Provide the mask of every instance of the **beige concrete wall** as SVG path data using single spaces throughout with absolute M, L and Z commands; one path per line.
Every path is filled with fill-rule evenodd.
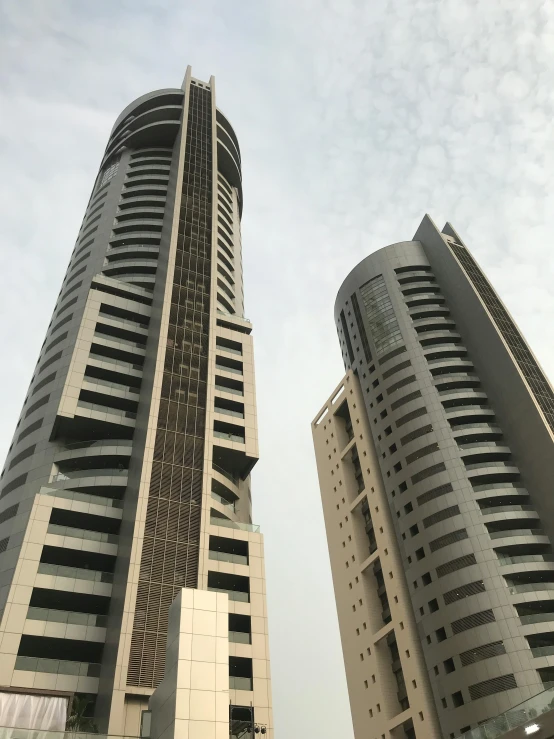
M 441 737 L 401 561 L 359 383 L 354 372 L 348 372 L 316 417 L 312 428 L 341 637 L 354 729 L 356 739 L 378 739 L 402 736 L 401 726 L 411 720 L 418 739 L 437 739 Z M 397 685 L 391 667 L 391 657 L 386 640 L 391 631 L 395 634 L 410 707 L 402 711 L 397 698 Z M 391 615 L 391 623 L 384 623 L 372 567 L 380 559 Z M 366 498 L 373 523 L 377 548 L 371 555 L 361 508 Z M 359 456 L 365 487 L 361 494 L 348 458 L 355 445 Z M 336 414 L 346 402 L 352 420 L 353 438 L 349 440 L 343 420 Z

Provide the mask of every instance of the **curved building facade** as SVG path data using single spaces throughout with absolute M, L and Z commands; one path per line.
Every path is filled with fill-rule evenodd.
M 258 457 L 252 326 L 244 316 L 240 225 L 243 203 L 240 148 L 232 125 L 216 106 L 214 78 L 207 83 L 193 78 L 189 67 L 182 88 L 156 90 L 137 99 L 122 112 L 112 129 L 1 477 L 0 492 L 0 572 L 1 644 L 0 689 L 44 691 L 88 695 L 99 730 L 122 735 L 138 735 L 142 711 L 164 675 L 169 607 L 183 588 L 226 594 L 228 624 L 217 628 L 226 635 L 226 672 L 212 689 L 214 718 L 196 717 L 199 722 L 216 720 L 223 735 L 236 734 L 255 721 L 272 735 L 262 537 L 251 519 L 250 473 Z
M 552 495 L 554 392 L 516 326 L 463 242 L 449 224 L 441 233 L 427 216 L 413 239 L 378 250 L 355 267 L 342 284 L 335 304 L 335 320 L 347 376 L 314 421 L 313 432 L 356 736 L 456 737 L 550 686 L 554 676 L 554 572 Z

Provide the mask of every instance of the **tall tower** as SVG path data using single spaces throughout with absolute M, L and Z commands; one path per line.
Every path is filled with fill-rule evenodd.
M 207 83 L 192 78 L 189 67 L 181 89 L 163 89 L 145 94 L 127 107 L 114 123 L 1 477 L 0 498 L 0 654 L 0 689 L 87 694 L 99 729 L 112 734 L 138 735 L 142 712 L 164 673 L 169 606 L 183 588 L 228 594 L 228 675 L 218 683 L 232 737 L 253 720 L 272 732 L 270 680 L 262 538 L 251 517 L 250 473 L 258 458 L 252 326 L 244 316 L 240 225 L 243 204 L 240 149 L 234 129 L 216 105 L 214 78 Z
M 426 216 L 412 241 L 393 244 L 367 257 L 350 272 L 339 290 L 334 316 L 347 373 L 312 425 L 345 662 L 356 736 L 453 738 L 554 684 L 554 495 L 554 392 L 522 335 L 464 243 L 449 224 L 440 232 Z

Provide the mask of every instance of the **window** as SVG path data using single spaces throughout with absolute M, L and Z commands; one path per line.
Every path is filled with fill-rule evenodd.
M 376 401 L 378 403 L 382 402 L 383 399 L 383 395 L 381 394 L 377 396 Z
M 409 502 L 404 506 L 404 510 L 406 514 L 411 513 L 413 510 L 413 506 L 411 502 Z
M 443 662 L 444 667 L 445 671 L 447 674 L 452 672 L 456 670 L 454 662 L 452 658 L 449 658 Z
M 422 574 L 422 581 L 424 586 L 430 585 L 432 581 L 432 577 L 430 573 L 430 572 L 429 572 Z
M 428 604 L 430 612 L 432 613 L 438 611 L 439 607 L 438 603 L 436 599 L 432 599 Z
M 434 669 L 434 672 L 437 677 L 439 674 L 439 669 L 437 665 L 435 665 L 433 669 Z
M 407 490 L 407 486 L 406 482 L 402 482 L 399 486 L 399 490 L 401 493 L 406 491 Z
M 380 414 L 380 418 L 383 419 L 386 417 L 387 417 L 388 413 L 386 409 L 384 409 Z
M 389 448 L 389 453 L 392 454 L 396 452 L 397 451 L 397 447 L 396 444 L 392 444 Z
M 441 642 L 445 640 L 446 640 L 447 636 L 444 627 L 442 627 L 435 631 L 436 639 L 437 637 L 437 642 Z
M 420 548 L 415 552 L 417 560 L 421 560 L 421 559 L 425 558 L 425 552 L 423 548 Z
M 393 470 L 394 468 L 395 473 L 397 473 L 402 469 L 402 465 L 401 462 L 397 462 L 394 466 Z
M 443 708 L 447 708 L 447 702 L 445 698 L 441 698 L 441 703 Z M 438 673 L 438 668 L 434 668 L 437 669 L 437 675 Z
M 452 701 L 455 707 L 459 707 L 463 705 L 464 705 L 464 700 L 461 691 L 457 691 L 457 692 L 452 694 Z
M 419 534 L 419 530 L 417 524 L 415 524 L 411 526 L 409 530 L 411 536 L 413 537 Z
M 388 426 L 384 431 L 385 435 L 388 436 L 392 433 L 392 430 L 391 426 Z

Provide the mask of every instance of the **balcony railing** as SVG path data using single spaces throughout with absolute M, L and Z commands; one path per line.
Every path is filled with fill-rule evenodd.
M 237 677 L 233 676 L 229 676 L 229 688 L 235 690 L 253 691 L 253 682 L 252 678 Z
M 554 612 L 549 612 L 545 613 L 541 613 L 525 615 L 520 616 L 520 620 L 523 626 L 524 625 L 545 622 L 554 621 Z
M 246 442 L 244 437 L 229 433 L 216 430 L 214 430 L 213 433 L 215 437 L 234 442 L 238 442 L 243 444 Z
M 242 419 L 244 419 L 244 412 L 240 412 L 231 410 L 217 406 L 214 406 L 214 412 L 217 413 L 232 416 Z
M 223 468 L 219 466 L 212 462 L 212 468 L 218 472 L 229 480 L 236 485 L 238 484 L 239 478 L 234 476 L 229 472 Z
M 537 591 L 554 589 L 554 582 L 548 582 L 544 582 L 526 583 L 527 584 L 515 585 L 509 586 L 509 593 L 513 595 L 518 594 Z
M 118 542 L 118 535 L 114 534 L 106 533 L 55 524 L 50 523 L 47 529 L 47 533 L 74 538 L 83 539 L 104 543 L 117 544 Z
M 85 580 L 93 582 L 113 583 L 113 573 L 61 565 L 45 563 L 39 563 L 38 568 L 38 574 L 42 574 L 75 579 Z
M 123 508 L 123 501 L 119 499 L 116 499 L 84 493 L 76 491 L 43 487 L 40 490 L 40 494 L 76 501 L 102 506 L 111 507 L 119 509 Z
M 80 400 L 76 403 L 78 408 L 88 409 L 99 412 L 111 415 L 119 416 L 123 418 L 136 419 L 136 413 L 120 409 Z
M 89 440 L 65 444 L 63 449 L 58 450 L 58 453 L 68 450 L 98 447 L 109 446 L 128 447 L 132 447 L 134 441 L 126 439 L 92 439 L 94 440 Z M 93 378 L 95 382 L 99 381 L 95 378 Z M 104 380 L 100 381 L 104 384 Z
M 127 477 L 128 473 L 128 469 L 102 468 L 97 469 L 90 469 L 70 470 L 63 472 L 59 472 L 53 476 L 52 482 L 59 482 L 77 479 L 87 477 L 107 476 L 116 477 Z
M 230 600 L 249 603 L 250 601 L 249 594 L 241 591 L 236 591 L 218 588 L 208 586 L 207 591 L 213 592 L 226 593 Z
M 229 553 L 225 552 L 209 550 L 209 559 L 243 565 L 248 565 L 248 557 L 243 555 Z
M 227 387 L 221 385 L 215 384 L 215 389 L 219 391 L 236 395 L 243 396 L 244 392 L 241 390 L 239 390 Z
M 35 607 L 29 607 L 26 618 L 30 620 L 45 621 L 53 623 L 62 623 L 76 625 L 98 627 L 105 627 L 107 622 L 107 616 L 103 615 L 85 613 Z
M 241 632 L 229 631 L 229 642 L 247 644 L 251 644 L 251 633 Z
M 211 516 L 210 519 L 210 523 L 211 525 L 228 527 L 255 533 L 259 533 L 260 529 L 259 525 L 249 524 L 240 522 L 232 521 L 228 519 Z
M 549 563 L 554 562 L 554 555 L 550 554 L 529 554 L 525 555 L 514 555 L 516 556 L 499 555 L 499 561 L 500 565 L 507 565 L 538 562 Z
M 17 656 L 14 669 L 18 670 L 38 672 L 54 674 L 61 674 L 78 676 L 99 677 L 100 673 L 100 664 L 92 663 L 80 662 L 21 656 Z
M 492 539 L 517 536 L 544 535 L 543 529 L 508 529 L 501 531 L 490 531 L 488 536 Z
M 554 655 L 554 645 L 546 645 L 548 646 L 536 647 L 531 648 L 531 650 L 533 657 L 538 657 Z
M 223 498 L 223 497 L 212 491 L 211 492 L 211 498 L 217 501 L 221 505 L 227 508 L 234 513 L 235 511 L 235 504 L 228 501 Z

